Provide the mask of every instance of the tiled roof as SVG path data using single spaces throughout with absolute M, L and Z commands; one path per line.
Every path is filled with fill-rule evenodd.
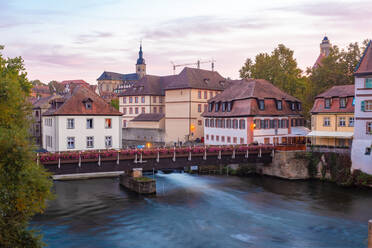
M 361 76 L 372 75 L 372 47 L 371 43 L 372 41 L 370 41 L 367 46 L 360 61 L 357 66 L 356 70 L 354 74 L 356 76 Z
M 218 72 L 200 69 L 186 67 L 166 86 L 165 90 L 174 89 L 181 89 L 188 88 L 201 89 L 218 90 L 224 90 L 227 86 L 226 80 Z
M 43 97 L 39 99 L 35 102 L 33 104 L 33 108 L 48 108 L 50 106 L 49 102 L 54 99 L 58 97 L 62 97 L 61 96 L 55 95 L 50 95 L 52 96 L 44 97 Z
M 163 118 L 164 118 L 165 115 L 162 113 L 143 113 L 139 115 L 130 121 L 159 121 Z
M 43 115 L 49 116 L 52 115 L 111 115 L 120 116 L 123 114 L 115 109 L 88 87 L 82 85 L 78 85 L 72 89 L 71 93 L 67 94 L 59 99 L 55 99 L 53 101 L 62 100 L 58 102 L 63 102 L 60 106 L 56 108 L 53 104 Z M 87 98 L 90 98 L 93 102 L 91 109 L 86 109 L 83 100 Z
M 218 72 L 211 71 L 185 67 L 179 75 L 160 76 L 146 75 L 141 79 L 133 85 L 133 87 L 127 89 L 119 95 L 124 96 L 147 95 L 165 95 L 165 90 L 194 88 L 195 89 L 224 90 L 229 84 Z
M 217 95 L 208 101 L 209 103 L 222 102 L 232 102 L 232 108 L 230 112 L 222 112 L 221 107 L 217 113 L 214 108 L 211 112 L 207 111 L 203 113 L 203 117 L 226 117 L 249 116 L 277 116 L 290 115 L 301 116 L 300 112 L 296 105 L 296 110 L 291 110 L 289 103 L 294 102 L 301 103 L 298 99 L 282 91 L 267 81 L 262 79 L 244 79 L 242 80 L 234 80 L 230 81 L 231 86 L 221 93 Z M 258 100 L 265 100 L 265 106 L 264 110 L 260 110 L 258 106 Z M 276 104 L 277 100 L 282 100 L 282 110 L 278 110 Z
M 335 97 L 343 97 L 354 96 L 355 94 L 355 86 L 353 85 L 337 85 L 339 86 L 334 86 L 326 91 L 316 96 L 316 98 Z
M 98 79 L 97 79 L 98 81 L 103 80 L 112 80 L 129 81 L 137 81 L 139 78 L 138 74 L 134 73 L 128 74 L 123 74 L 119 73 L 111 72 L 104 71 Z
M 38 86 L 34 86 L 32 89 L 32 92 L 39 93 L 50 94 L 50 91 L 49 86 L 45 85 L 36 85 Z
M 354 85 L 341 85 L 339 86 L 334 86 L 320 95 L 316 96 L 313 107 L 310 112 L 314 114 L 317 113 L 354 113 L 353 99 L 354 97 L 355 89 Z M 340 108 L 340 98 L 346 97 L 347 99 L 345 108 Z M 325 98 L 331 98 L 331 104 L 330 108 L 325 109 Z
M 70 84 L 76 84 L 89 85 L 86 81 L 82 80 L 78 79 L 80 80 L 65 80 L 59 83 L 63 85 Z
M 213 102 L 225 101 L 225 102 L 234 100 L 252 98 L 262 99 L 269 98 L 274 98 L 278 100 L 286 100 L 300 102 L 298 99 L 284 92 L 266 80 L 262 79 L 244 79 L 240 80 L 232 80 L 228 81 L 230 86 L 220 94 L 217 95 L 213 98 L 208 101 Z

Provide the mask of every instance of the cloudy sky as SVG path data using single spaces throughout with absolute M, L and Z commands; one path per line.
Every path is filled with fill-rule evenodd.
M 171 60 L 178 64 L 194 62 L 198 59 L 205 60 L 215 59 L 217 71 L 224 77 L 239 78 L 238 72 L 247 57 L 252 57 L 261 52 L 271 52 L 280 42 L 295 51 L 295 56 L 302 70 L 312 65 L 319 54 L 319 44 L 325 33 L 332 43 L 342 47 L 351 42 L 360 42 L 367 38 L 372 38 L 372 1 L 341 1 L 263 0 L 259 1 L 247 0 L 122 0 L 67 0 L 59 1 L 41 0 L 0 0 L 0 44 L 5 45 L 4 55 L 9 57 L 23 56 L 30 79 L 39 79 L 46 83 L 52 80 L 83 79 L 93 84 L 104 70 L 132 74 L 138 53 L 139 43 L 142 39 L 148 74 L 161 75 L 172 74 Z M 210 64 L 203 64 L 201 68 L 210 69 Z

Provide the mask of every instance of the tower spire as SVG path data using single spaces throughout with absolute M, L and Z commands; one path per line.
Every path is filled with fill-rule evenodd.
M 136 72 L 140 79 L 141 78 L 146 74 L 146 68 L 145 59 L 143 58 L 142 43 L 142 39 L 140 42 L 139 56 L 137 60 L 136 67 Z

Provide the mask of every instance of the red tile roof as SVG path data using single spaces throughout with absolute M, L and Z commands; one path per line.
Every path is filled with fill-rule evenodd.
M 119 111 L 115 109 L 88 87 L 82 85 L 78 85 L 72 89 L 71 93 L 67 94 L 61 98 L 52 100 L 55 102 L 60 102 L 61 104 L 60 106 L 53 104 L 43 115 L 47 116 L 56 115 L 104 115 L 119 116 L 123 115 Z M 86 109 L 83 100 L 89 98 L 93 101 L 91 109 Z
M 354 74 L 356 76 L 361 76 L 372 75 L 372 48 L 371 41 L 370 41 L 367 46 L 359 63 Z
M 59 83 L 63 85 L 70 84 L 78 84 L 89 85 L 86 81 L 82 80 L 65 80 Z
M 320 113 L 354 113 L 355 106 L 353 106 L 353 100 L 355 92 L 355 85 L 341 85 L 339 86 L 334 86 L 328 90 L 316 96 L 313 107 L 310 112 L 313 114 Z M 347 100 L 345 108 L 340 108 L 340 98 L 346 98 Z M 325 101 L 326 97 L 331 99 L 331 104 L 330 108 L 325 108 Z
M 208 101 L 209 103 L 224 102 L 233 102 L 231 112 L 222 112 L 221 107 L 217 113 L 214 108 L 211 112 L 207 111 L 203 113 L 203 117 L 226 117 L 249 116 L 289 116 L 287 115 L 301 116 L 300 111 L 296 108 L 295 110 L 291 110 L 290 105 L 291 102 L 300 103 L 298 99 L 282 91 L 267 81 L 262 79 L 245 79 L 241 80 L 234 80 L 230 81 L 231 86 L 224 91 Z M 265 100 L 265 109 L 260 111 L 258 104 L 258 100 Z M 278 100 L 282 100 L 282 110 L 278 110 L 276 103 Z

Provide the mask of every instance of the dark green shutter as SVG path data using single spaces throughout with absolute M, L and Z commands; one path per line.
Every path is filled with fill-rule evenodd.
M 365 109 L 365 101 L 362 101 L 361 104 L 361 111 L 363 111 L 364 113 Z

